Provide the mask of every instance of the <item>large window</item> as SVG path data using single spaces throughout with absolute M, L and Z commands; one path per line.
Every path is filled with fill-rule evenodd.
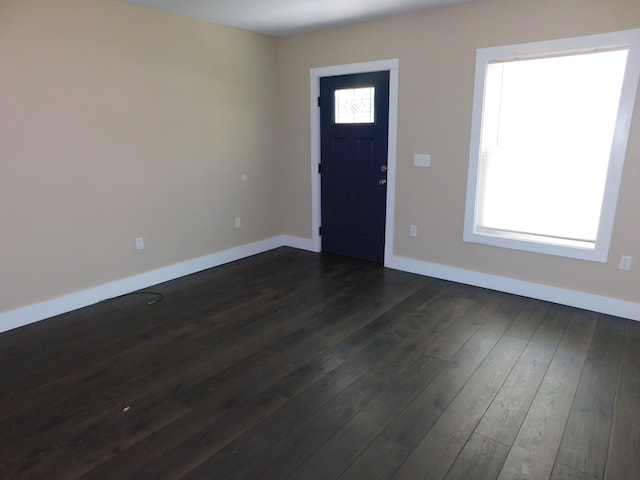
M 475 93 L 465 225 L 465 241 L 604 262 L 607 256 L 630 123 L 640 71 L 640 30 L 635 30 L 531 44 L 482 49 L 477 52 Z

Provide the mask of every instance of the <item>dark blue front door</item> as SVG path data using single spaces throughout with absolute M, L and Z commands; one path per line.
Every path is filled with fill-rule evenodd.
M 389 89 L 389 71 L 320 78 L 321 128 L 321 206 L 322 250 L 383 263 L 386 213 Z

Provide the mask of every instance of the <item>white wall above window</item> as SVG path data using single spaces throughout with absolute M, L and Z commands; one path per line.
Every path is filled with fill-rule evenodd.
M 630 125 L 640 74 L 640 29 L 612 33 L 526 44 L 481 49 L 477 51 L 474 100 L 464 236 L 465 241 L 606 263 Z

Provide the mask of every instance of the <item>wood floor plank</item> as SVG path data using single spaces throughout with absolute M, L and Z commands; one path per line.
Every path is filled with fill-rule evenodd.
M 421 344 L 412 338 L 404 339 L 389 335 L 396 347 L 382 358 L 378 364 L 371 364 L 367 376 L 349 386 L 324 408 L 300 426 L 290 435 L 274 448 L 283 453 L 267 454 L 262 459 L 235 477 L 239 479 L 255 478 L 257 474 L 263 479 L 283 479 L 309 457 L 330 438 L 335 435 L 362 410 L 366 408 L 386 387 L 390 383 L 394 383 L 422 352 Z
M 250 436 L 242 437 L 221 451 L 209 465 L 213 470 L 216 478 L 226 478 L 225 474 L 233 475 L 250 461 L 255 462 L 265 450 L 263 445 L 269 443 L 271 438 L 280 438 L 293 430 L 357 379 L 368 371 L 384 349 L 388 349 L 388 343 L 375 336 L 357 336 L 362 343 L 356 342 L 352 337 L 345 339 L 344 345 L 339 345 L 328 351 L 328 357 L 310 361 L 310 363 L 321 362 L 323 367 L 318 370 L 301 367 L 305 371 L 325 373 L 319 377 L 312 377 L 316 382 L 310 382 L 297 371 L 291 374 L 299 383 L 300 392 L 290 387 L 285 392 L 293 397 L 287 405 L 287 409 L 279 410 L 253 429 Z M 108 478 L 109 473 L 130 469 L 130 464 L 140 458 L 143 449 L 137 447 L 125 450 L 115 464 L 102 466 L 86 478 Z M 151 448 L 157 453 L 163 454 L 182 443 L 191 441 L 180 434 L 185 429 L 177 425 L 178 432 L 166 434 L 156 439 L 163 446 Z M 282 395 L 283 389 L 277 385 L 289 385 L 293 382 L 286 377 L 282 381 L 277 382 L 270 389 Z M 146 456 L 145 463 L 155 463 L 157 457 Z M 422 297 L 417 305 L 422 304 L 426 297 Z M 208 452 L 209 456 L 216 452 Z M 167 435 L 171 440 L 166 440 Z
M 404 407 L 421 390 L 438 374 L 445 361 L 438 362 L 432 357 L 425 357 L 431 366 L 427 372 L 428 381 L 424 378 L 416 384 L 415 374 L 409 374 L 408 379 L 411 382 L 406 385 L 402 382 L 384 392 L 357 414 L 328 442 L 320 448 L 289 476 L 293 478 L 329 478 L 339 475 Z M 459 286 L 460 288 L 449 289 L 442 295 L 422 307 L 410 317 L 418 320 L 417 325 L 409 324 L 409 334 L 405 334 L 402 328 L 393 328 L 393 334 L 407 337 L 408 341 L 403 347 L 404 351 L 403 356 L 414 356 L 421 351 L 424 345 L 430 345 L 442 337 L 442 332 L 455 321 L 464 319 L 475 307 L 475 303 L 484 304 L 485 292 L 469 297 L 469 302 L 459 302 L 459 297 L 465 298 L 462 290 L 469 291 L 468 287 Z M 491 307 L 481 309 L 480 317 L 484 321 L 488 315 L 501 301 L 489 302 Z M 472 326 L 471 336 L 477 329 Z
M 442 291 L 448 284 L 441 282 L 430 282 L 428 285 L 401 303 L 401 307 L 388 310 L 370 324 L 356 332 L 328 351 L 326 355 L 304 365 L 281 381 L 277 382 L 272 388 L 288 397 L 294 397 L 291 406 L 300 405 L 301 409 L 289 408 L 283 415 L 275 414 L 254 431 L 248 443 L 236 442 L 190 475 L 197 478 L 203 471 L 206 479 L 211 475 L 221 478 L 228 472 L 235 471 L 245 466 L 245 461 L 239 462 L 244 453 L 256 461 L 256 440 L 263 436 L 280 437 L 285 435 L 315 412 L 311 405 L 322 406 L 321 400 L 328 401 L 332 398 L 326 394 L 332 391 L 326 388 L 328 384 L 347 386 L 369 367 L 378 354 L 379 347 L 386 343 L 374 340 L 381 339 L 392 324 L 388 321 L 394 317 L 397 321 L 393 323 L 396 327 L 390 334 L 395 337 L 400 331 L 399 340 L 404 339 L 402 324 L 412 324 L 406 314 L 408 309 L 418 309 L 426 303 L 438 298 Z M 308 391 L 304 391 L 305 387 L 317 380 L 323 380 L 317 374 L 326 374 L 331 365 L 340 367 L 329 374 L 329 378 L 343 379 L 336 383 L 325 379 L 319 390 L 312 387 Z M 409 352 L 405 347 L 401 355 L 409 360 Z M 419 345 L 414 345 L 415 357 L 419 352 Z M 360 355 L 361 348 L 369 345 Z M 295 397 L 300 391 L 304 393 L 299 397 Z M 372 323 L 376 324 L 375 328 L 371 328 Z M 233 451 L 232 455 L 228 455 L 228 451 Z M 352 355 L 351 359 L 344 354 Z M 363 361 L 357 360 L 359 355 Z M 298 414 L 290 415 L 298 410 Z M 410 338 L 409 343 L 414 340 Z
M 505 334 L 511 336 L 525 340 L 530 340 L 539 325 L 545 317 L 547 311 L 550 307 L 550 304 L 539 300 L 527 299 L 525 305 L 509 328 Z
M 583 366 L 588 352 L 594 329 L 597 315 L 592 313 L 577 310 L 572 313 L 567 329 L 516 438 L 499 476 L 500 480 L 549 478 L 551 474 Z
M 133 474 L 133 478 L 151 478 L 159 480 L 179 478 L 187 474 L 203 461 L 216 453 L 247 431 L 277 410 L 286 403 L 286 399 L 272 392 L 264 392 L 251 402 L 243 404 L 238 408 L 221 417 L 219 421 L 204 428 L 154 461 L 146 464 Z M 192 415 L 201 418 L 207 414 L 206 409 L 198 409 L 193 411 Z
M 501 338 L 514 319 L 498 315 L 489 318 L 447 365 L 439 376 L 423 390 L 383 431 L 339 478 L 356 480 L 361 478 L 374 479 L 390 478 L 402 463 L 432 427 Z
M 496 298 L 492 297 L 486 301 L 488 293 L 482 290 L 472 291 L 470 297 L 468 290 L 460 289 L 451 300 L 451 306 L 445 306 L 437 305 L 433 307 L 438 311 L 433 315 L 437 315 L 445 309 L 450 313 L 446 316 L 442 316 L 434 327 L 433 335 L 425 349 L 426 354 L 447 360 L 451 358 L 478 329 L 498 302 Z
M 423 313 L 426 304 L 448 302 L 448 296 L 442 297 L 443 288 L 450 288 L 450 284 L 433 282 L 402 303 L 400 307 L 386 312 L 378 319 L 382 325 L 388 324 L 388 317 L 395 317 L 394 327 L 385 334 L 394 337 L 400 342 L 399 358 L 406 362 L 420 358 L 424 339 L 431 334 L 431 326 L 438 320 Z M 278 412 L 252 433 L 251 438 L 233 444 L 227 449 L 205 463 L 191 474 L 189 478 L 226 478 L 227 472 L 236 471 L 248 463 L 250 457 L 255 463 L 257 446 L 262 435 L 276 437 L 284 436 L 305 420 L 306 417 L 286 415 L 281 418 Z M 316 405 L 319 399 L 325 397 L 324 392 L 318 392 L 315 388 L 305 389 L 308 383 L 313 380 L 323 380 L 319 375 L 331 364 L 331 358 L 322 357 L 317 360 L 319 367 L 315 364 L 304 366 L 274 386 L 276 390 L 292 398 L 292 404 L 301 406 L 301 412 L 308 416 L 315 412 L 309 405 L 310 400 Z M 331 378 L 335 372 L 343 372 L 350 378 L 355 379 L 354 374 L 360 375 L 364 366 L 344 356 L 345 352 L 357 352 L 362 344 L 366 344 L 375 332 L 380 335 L 388 330 L 365 328 L 351 336 L 329 351 L 341 365 L 336 371 L 331 373 L 326 377 Z M 435 367 L 438 363 L 430 360 L 431 370 L 426 374 L 433 375 L 440 369 Z M 366 365 L 371 366 L 371 361 L 367 360 Z M 296 408 L 288 410 L 295 412 Z
M 533 327 L 539 324 L 525 350 L 485 414 L 477 428 L 476 432 L 508 446 L 512 445 L 525 418 L 564 333 L 570 314 L 570 310 L 553 306 L 543 311 L 544 317 L 541 322 L 527 313 L 526 317 L 533 320 L 529 323 Z M 518 338 L 530 336 L 525 333 Z M 521 332 L 526 332 L 518 327 Z
M 614 317 L 601 315 L 596 326 L 593 339 L 578 386 L 556 462 L 567 466 L 596 478 L 603 478 L 607 454 L 614 404 L 619 362 L 624 339 L 625 321 Z
M 423 355 L 402 374 L 395 383 L 391 383 L 367 405 L 362 409 L 333 436 L 309 457 L 287 477 L 291 479 L 320 480 L 328 478 L 337 478 L 349 465 L 399 412 L 441 371 L 444 364 L 443 360 Z
M 526 340 L 503 336 L 437 421 L 392 478 L 398 480 L 440 479 L 444 478 L 469 439 L 479 421 L 526 346 Z
M 113 406 L 99 415 L 75 426 L 71 430 L 57 431 L 54 438 L 49 438 L 49 451 L 45 457 L 33 456 L 31 460 L 21 463 L 20 472 L 24 478 L 47 478 L 54 471 L 63 478 L 75 478 L 89 471 L 97 465 L 117 455 L 119 451 L 143 440 L 156 431 L 189 413 L 188 408 L 170 399 L 148 399 L 134 407 Z M 40 441 L 41 435 L 29 437 L 29 443 L 36 444 Z M 47 462 L 40 462 L 44 457 Z
M 496 479 L 510 448 L 485 436 L 474 433 L 472 435 L 446 476 L 444 480 L 468 480 L 473 479 L 492 480 Z
M 585 473 L 571 468 L 565 465 L 560 464 L 556 464 L 556 465 L 549 480 L 601 480 L 603 477 L 594 477 L 589 475 Z
M 640 365 L 640 323 L 627 320 L 626 325 L 626 333 L 623 347 L 615 402 L 613 424 L 604 479 L 611 480 L 624 478 L 633 479 L 640 478 L 640 428 L 640 377 L 638 373 L 638 365 Z
M 269 442 L 268 438 L 279 438 L 276 428 L 283 428 L 282 433 L 294 428 L 337 395 L 360 376 L 367 372 L 367 368 L 388 348 L 388 344 L 381 342 L 373 342 L 363 349 L 356 352 L 350 363 L 343 364 L 320 379 L 309 388 L 308 394 L 300 398 L 298 402 L 290 401 L 286 410 L 278 410 L 268 417 L 266 421 L 256 425 L 249 440 L 250 446 L 248 450 L 251 454 L 256 455 L 264 451 L 264 447 L 254 449 L 255 443 Z M 200 414 L 189 418 L 189 424 L 179 423 L 173 424 L 154 435 L 143 444 L 139 444 L 122 452 L 117 459 L 99 466 L 83 478 L 90 479 L 107 479 L 115 472 L 121 475 L 131 470 L 133 464 L 138 471 L 143 471 L 147 466 L 156 464 L 159 458 L 169 456 L 174 449 L 181 449 L 181 445 L 190 443 L 193 436 L 210 427 L 215 428 L 216 422 L 209 421 L 213 414 L 216 421 L 224 412 L 226 405 L 222 405 L 218 402 L 213 402 L 205 416 L 206 420 L 199 419 Z M 262 402 L 262 395 L 275 395 L 279 398 L 284 398 L 273 388 L 257 396 L 230 406 L 234 409 L 243 408 L 246 404 L 250 410 Z M 201 462 L 216 452 L 207 451 L 203 458 L 197 449 L 186 456 L 192 469 L 198 465 L 196 459 Z M 216 478 L 222 478 L 223 470 L 216 471 Z M 237 443 L 232 449 L 242 449 Z M 205 406 L 201 405 L 198 412 L 202 412 Z M 242 455 L 232 456 L 239 459 Z M 229 443 L 233 444 L 234 437 Z
M 328 349 L 321 355 L 302 365 L 275 383 L 272 388 L 283 396 L 290 398 L 294 397 L 338 366 L 345 362 L 374 341 L 387 333 L 400 339 L 415 335 L 424 328 L 429 319 L 420 310 L 430 303 L 438 301 L 445 291 L 452 287 L 448 282 L 432 281 L 388 310 L 360 329 L 354 332 L 340 342 Z
M 523 306 L 520 298 L 514 296 L 495 294 L 489 295 L 488 291 L 479 290 L 473 298 L 476 304 L 472 309 L 468 310 L 453 320 L 452 325 L 443 329 L 433 340 L 425 350 L 426 354 L 438 357 L 447 360 L 451 359 L 484 323 L 490 315 L 506 315 L 512 320 Z
M 271 452 L 240 473 L 235 477 L 239 480 L 247 480 L 260 477 L 265 480 L 275 480 L 285 478 L 301 463 L 330 438 L 371 401 L 385 384 L 392 380 L 388 373 L 384 374 L 379 373 L 365 378 L 353 383 L 315 414 L 300 425 L 289 435 L 275 445 Z

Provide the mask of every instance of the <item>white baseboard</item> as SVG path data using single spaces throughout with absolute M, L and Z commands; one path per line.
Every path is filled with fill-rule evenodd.
M 178 263 L 95 287 L 5 312 L 0 313 L 0 333 L 78 309 L 108 299 L 211 268 L 290 244 L 304 245 L 304 239 L 296 239 L 295 237 L 279 236 Z
M 613 298 L 607 297 L 530 282 L 478 272 L 396 256 L 392 256 L 385 266 L 391 268 L 399 270 L 442 279 L 542 300 L 634 320 L 640 321 L 640 304 Z
M 314 240 L 285 235 L 272 238 L 171 265 L 113 282 L 5 312 L 0 313 L 0 333 L 33 323 L 97 303 L 105 299 L 112 298 L 234 261 L 284 246 L 315 252 L 319 251 Z M 529 282 L 396 256 L 392 256 L 385 266 L 390 268 L 524 296 L 640 321 L 640 304 L 626 301 Z
M 320 252 L 321 250 L 317 244 L 314 240 L 286 235 L 280 237 L 282 241 L 282 246 L 286 246 L 302 250 L 305 250 L 313 252 Z

